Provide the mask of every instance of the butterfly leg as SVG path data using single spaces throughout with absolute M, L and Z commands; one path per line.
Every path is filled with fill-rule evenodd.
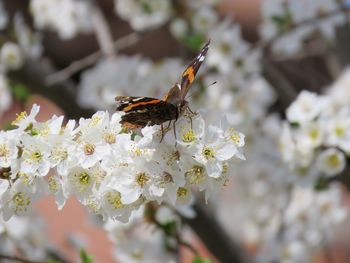
M 191 110 L 191 109 L 187 104 L 187 110 L 193 115 L 197 115 L 197 113 L 195 113 L 195 112 Z
M 160 143 L 161 143 L 164 137 L 164 131 L 163 124 L 161 124 L 161 136 Z

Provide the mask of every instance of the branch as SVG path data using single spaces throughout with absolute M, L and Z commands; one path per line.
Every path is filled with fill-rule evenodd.
M 72 62 L 69 66 L 46 77 L 45 82 L 46 86 L 51 86 L 57 84 L 66 80 L 70 78 L 74 74 L 82 69 L 92 65 L 104 54 L 99 50 L 79 60 Z M 134 32 L 120 38 L 113 43 L 114 49 L 115 52 L 119 51 L 130 46 L 135 44 L 139 41 L 141 37 L 139 33 Z
M 276 35 L 267 41 L 263 43 L 257 44 L 267 53 L 265 54 L 270 54 L 271 48 L 274 43 L 280 38 L 288 34 L 292 31 L 303 26 L 304 26 L 316 23 L 321 20 L 326 19 L 338 14 L 343 13 L 345 13 L 350 10 L 347 6 L 343 5 L 339 5 L 339 7 L 329 12 L 316 17 L 311 17 L 313 18 L 306 19 L 298 23 L 294 23 L 292 24 L 279 34 Z
M 289 81 L 275 64 L 267 58 L 263 56 L 262 60 L 263 70 L 263 75 L 274 88 L 277 94 L 277 96 L 281 105 L 280 105 L 283 110 L 287 108 L 294 100 L 297 96 L 297 92 Z
M 96 111 L 93 109 L 86 109 L 82 108 L 77 104 L 76 100 L 77 92 L 77 88 L 74 82 L 67 80 L 61 82 L 54 86 L 50 87 L 47 86 L 44 80 L 48 75 L 52 74 L 55 70 L 48 65 L 40 61 L 34 60 L 27 60 L 23 67 L 18 71 L 14 71 L 9 73 L 9 79 L 15 80 L 28 86 L 31 92 L 39 94 L 47 98 L 59 106 L 65 112 L 67 119 L 78 119 L 81 117 L 89 117 Z
M 191 219 L 184 219 L 189 226 L 193 229 L 203 242 L 209 250 L 209 251 L 215 255 L 219 262 L 224 263 L 236 263 L 249 262 L 244 253 L 242 248 L 230 238 L 226 231 L 222 227 L 213 215 L 207 212 L 202 205 L 195 203 L 194 208 L 197 214 L 195 218 Z
M 2 259 L 4 260 L 15 261 L 25 263 L 48 263 L 45 261 L 35 261 L 31 260 L 16 256 L 12 256 L 1 254 L 0 255 L 0 262 L 2 262 L 1 258 Z
M 116 53 L 115 49 L 114 48 L 112 32 L 111 31 L 107 21 L 101 10 L 98 6 L 98 5 L 94 0 L 94 4 L 92 5 L 91 18 L 95 33 L 98 43 L 103 54 L 107 57 L 111 58 L 115 57 Z

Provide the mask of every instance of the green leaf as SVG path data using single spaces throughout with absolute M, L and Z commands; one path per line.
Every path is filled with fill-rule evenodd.
M 275 15 L 271 17 L 271 19 L 278 27 L 281 31 L 284 31 L 288 29 L 293 23 L 293 18 L 290 12 L 288 12 L 283 15 Z
M 152 14 L 153 12 L 151 5 L 145 2 L 142 4 L 143 11 L 147 14 Z
M 329 178 L 323 177 L 319 177 L 321 178 L 318 178 L 315 184 L 314 189 L 317 191 L 323 191 L 328 189 L 329 187 L 330 182 Z
M 300 124 L 297 122 L 291 122 L 290 124 L 291 128 L 294 128 L 295 129 L 300 127 Z
M 168 222 L 162 225 L 162 227 L 167 236 L 172 236 L 176 234 L 177 226 L 175 221 L 172 221 Z
M 87 254 L 87 252 L 83 249 L 81 249 L 80 252 L 80 258 L 82 263 L 93 263 L 93 257 Z
M 214 263 L 209 259 L 205 259 L 197 256 L 197 257 L 194 258 L 192 262 L 193 263 Z
M 201 34 L 198 33 L 194 34 L 185 36 L 183 40 L 185 45 L 189 48 L 196 51 L 200 49 L 205 41 L 206 40 L 204 36 Z
M 21 84 L 16 83 L 12 83 L 11 85 L 10 83 L 10 87 L 12 91 L 12 92 L 17 100 L 24 102 L 29 98 L 30 94 L 29 90 L 23 85 Z

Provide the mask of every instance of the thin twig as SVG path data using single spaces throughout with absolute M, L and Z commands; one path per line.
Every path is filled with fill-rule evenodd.
M 95 33 L 98 43 L 102 52 L 105 56 L 109 58 L 113 58 L 116 54 L 114 47 L 113 40 L 112 32 L 111 31 L 108 23 L 106 19 L 98 5 L 94 0 L 92 6 L 91 18 Z
M 278 34 L 273 37 L 267 41 L 262 43 L 258 43 L 258 47 L 259 46 L 264 50 L 265 50 L 266 54 L 269 54 L 272 46 L 277 40 L 284 36 L 288 34 L 292 31 L 303 26 L 304 26 L 316 23 L 321 20 L 323 20 L 329 18 L 333 16 L 341 13 L 345 13 L 349 11 L 348 7 L 344 5 L 341 5 L 340 7 L 329 12 L 316 17 L 309 18 L 302 21 L 301 22 L 292 24 L 285 29 L 285 30 Z
M 249 258 L 244 252 L 243 248 L 240 247 L 239 244 L 234 241 L 223 228 L 223 227 L 212 214 L 205 210 L 203 206 L 195 203 L 193 207 L 196 212 L 196 217 L 191 219 L 183 218 L 185 222 L 189 225 L 202 241 L 208 249 L 220 262 L 225 263 L 235 263 L 250 262 Z
M 46 263 L 46 261 L 35 261 L 31 260 L 16 256 L 12 256 L 1 254 L 0 255 L 0 262 L 2 258 L 7 260 L 20 262 L 25 263 Z
M 79 60 L 73 62 L 67 67 L 50 75 L 46 77 L 45 82 L 46 86 L 51 86 L 64 81 L 70 78 L 74 74 L 79 71 L 94 64 L 102 55 L 101 49 Z M 139 33 L 134 32 L 129 34 L 114 41 L 113 45 L 116 52 L 135 44 L 139 41 L 141 37 Z
M 195 256 L 199 256 L 199 253 L 196 248 L 189 243 L 180 239 L 179 241 L 178 239 L 178 244 L 185 247 L 191 251 Z

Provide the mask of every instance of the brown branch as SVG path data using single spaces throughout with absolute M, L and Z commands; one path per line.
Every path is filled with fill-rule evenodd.
M 1 254 L 0 255 L 0 259 L 4 259 L 4 260 L 6 259 L 7 260 L 20 262 L 25 263 L 46 263 L 46 261 L 35 261 L 20 257 L 16 256 L 12 256 Z M 3 260 L 0 260 L 0 262 L 1 261 Z
M 222 263 L 235 263 L 250 262 L 243 250 L 237 243 L 232 240 L 228 234 L 214 216 L 206 211 L 202 205 L 195 203 L 194 208 L 196 212 L 196 217 L 192 219 L 184 219 L 188 225 L 192 228 L 213 255 Z
M 46 77 L 45 82 L 46 86 L 51 86 L 57 84 L 66 80 L 70 78 L 74 74 L 79 71 L 87 67 L 92 65 L 97 62 L 99 58 L 101 58 L 103 54 L 101 50 L 99 50 L 79 60 L 72 62 L 69 66 Z M 114 42 L 114 49 L 116 52 L 135 44 L 140 40 L 141 36 L 139 33 L 134 32 L 120 38 Z
M 263 75 L 274 88 L 277 94 L 278 100 L 279 98 L 280 107 L 283 111 L 293 102 L 297 95 L 297 91 L 294 88 L 290 82 L 284 75 L 278 67 L 274 62 L 265 57 L 262 58 L 263 71 Z
M 294 23 L 290 25 L 283 31 L 279 34 L 276 35 L 267 41 L 265 42 L 257 44 L 265 51 L 265 54 L 270 54 L 272 45 L 280 38 L 288 34 L 292 31 L 303 26 L 304 26 L 316 23 L 321 20 L 329 18 L 333 16 L 341 13 L 345 13 L 349 11 L 349 8 L 344 5 L 339 5 L 339 8 L 335 9 L 334 10 L 316 17 L 311 17 L 313 18 L 306 19 L 298 23 Z
M 110 29 L 109 25 L 106 19 L 98 5 L 95 1 L 93 1 L 91 13 L 91 18 L 92 24 L 94 29 L 98 44 L 99 44 L 101 51 L 106 57 L 111 58 L 115 57 L 116 53 L 114 46 L 112 33 Z

